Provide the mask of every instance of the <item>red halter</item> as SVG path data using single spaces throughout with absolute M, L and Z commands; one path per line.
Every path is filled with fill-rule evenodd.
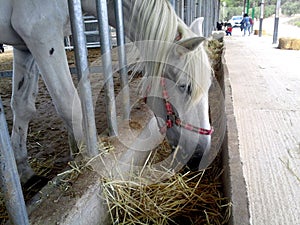
M 169 97 L 168 93 L 166 89 L 166 83 L 165 78 L 161 78 L 162 93 L 164 101 L 165 101 L 165 105 L 167 113 L 167 118 L 165 122 L 167 122 L 160 128 L 160 132 L 164 135 L 167 131 L 167 129 L 171 128 L 175 125 L 183 128 L 190 131 L 197 133 L 201 135 L 211 135 L 213 132 L 213 127 L 210 128 L 212 129 L 208 129 L 200 128 L 188 123 L 186 123 L 183 121 L 177 116 L 176 115 L 170 102 L 168 101 Z M 147 96 L 145 99 L 145 103 L 146 101 L 146 100 Z

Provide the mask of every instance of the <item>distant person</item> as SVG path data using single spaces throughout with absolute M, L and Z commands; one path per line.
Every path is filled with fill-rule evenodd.
M 250 18 L 246 12 L 243 17 L 243 20 L 241 22 L 241 26 L 243 26 L 244 34 L 243 36 L 245 36 L 247 31 L 248 31 L 250 37 L 251 32 L 250 31 L 251 26 L 250 22 Z
M 253 33 L 254 21 L 251 17 L 249 17 L 250 25 L 250 29 L 251 33 Z
M 224 23 L 221 23 L 217 22 L 217 29 L 218 31 L 222 30 L 223 24 Z
M 0 52 L 3 53 L 4 53 L 4 49 L 3 44 L 0 44 Z
M 227 28 L 225 32 L 227 37 L 229 35 L 232 36 L 232 31 L 233 29 L 231 24 L 229 22 L 227 25 Z

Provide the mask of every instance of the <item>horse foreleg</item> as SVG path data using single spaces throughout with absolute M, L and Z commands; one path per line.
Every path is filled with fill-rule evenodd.
M 11 103 L 13 114 L 13 126 L 11 138 L 13 148 L 20 177 L 22 183 L 24 183 L 30 178 L 34 175 L 34 173 L 29 164 L 27 160 L 27 150 L 26 145 L 28 126 L 29 123 L 36 111 L 35 104 L 36 97 L 38 92 L 38 79 L 39 73 L 38 68 L 32 55 L 28 50 L 23 51 L 14 48 L 13 89 Z
M 58 114 L 64 121 L 70 136 L 74 138 L 79 145 L 83 141 L 82 118 L 81 104 L 78 93 L 73 83 L 69 69 L 66 54 L 64 49 L 63 38 L 56 34 L 52 37 L 49 33 L 45 40 L 41 39 L 38 41 L 34 41 L 34 39 L 29 40 L 26 44 L 35 58 L 42 76 L 52 100 Z

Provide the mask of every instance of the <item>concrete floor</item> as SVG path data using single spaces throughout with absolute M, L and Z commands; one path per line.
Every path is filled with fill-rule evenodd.
M 243 165 L 243 173 L 245 177 L 249 200 L 250 222 L 254 225 L 300 225 L 300 51 L 284 50 L 276 49 L 272 42 L 272 37 L 242 36 L 239 30 L 235 28 L 232 37 L 225 37 L 225 43 L 226 49 L 225 58 L 228 68 L 230 81 L 232 88 L 233 102 L 238 131 L 240 155 Z

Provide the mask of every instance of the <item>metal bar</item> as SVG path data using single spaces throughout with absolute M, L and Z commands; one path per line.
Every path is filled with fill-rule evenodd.
M 180 9 L 181 11 L 180 2 L 182 0 L 176 0 L 176 5 L 175 10 L 177 15 L 180 17 Z
M 186 3 L 186 12 L 185 23 L 189 26 L 191 23 L 191 3 L 192 5 L 191 0 L 187 0 Z
M 88 65 L 87 54 L 86 41 L 84 33 L 84 26 L 81 5 L 81 0 L 68 0 L 72 32 L 74 43 L 75 57 L 77 70 L 77 74 L 79 82 L 78 86 L 83 116 L 83 122 L 84 132 L 87 149 L 86 154 L 90 157 L 94 156 L 98 154 L 97 137 L 94 112 L 93 105 L 92 94 L 90 82 L 88 77 L 89 73 L 89 69 Z
M 195 20 L 196 16 L 195 18 L 196 12 L 195 14 L 196 9 L 195 11 L 196 5 L 195 0 L 191 0 L 191 23 Z
M 196 16 L 197 18 L 201 16 L 201 6 L 202 8 L 201 0 L 197 0 L 197 5 Z
M 208 37 L 209 35 L 209 29 L 210 25 L 209 27 L 210 10 L 209 4 L 211 0 L 203 0 L 203 6 L 202 4 L 203 10 L 203 15 L 204 19 L 203 26 L 203 33 L 204 37 Z
M 179 0 L 179 16 L 184 22 L 184 0 Z
M 277 0 L 275 14 L 274 28 L 273 37 L 273 44 L 276 44 L 278 39 L 278 34 L 279 18 L 279 14 L 280 10 L 281 0 Z
M 2 190 L 4 194 L 5 202 L 8 213 L 12 224 L 29 225 L 29 222 L 27 213 L 24 199 L 21 186 L 13 152 L 10 139 L 4 112 L 2 101 L 0 96 L 0 179 Z
M 84 34 L 87 35 L 97 35 L 98 36 L 99 35 L 99 31 L 85 31 Z
M 177 15 L 178 15 L 178 11 L 179 7 L 178 0 L 174 0 L 174 5 L 175 3 L 174 8 L 174 9 Z
M 117 123 L 116 109 L 114 91 L 113 75 L 111 62 L 110 39 L 110 34 L 108 22 L 107 5 L 107 0 L 96 0 L 96 4 L 98 19 L 98 23 L 100 34 L 101 50 L 103 67 L 105 80 L 106 98 L 106 104 L 107 114 L 108 126 L 109 132 L 111 136 L 115 136 L 118 134 Z
M 12 71 L 0 71 L 0 78 L 11 77 L 12 77 Z
M 103 73 L 103 70 L 101 66 L 93 66 L 89 67 L 90 74 L 91 73 Z M 3 71 L 5 72 L 0 72 L 0 78 L 4 77 L 9 78 L 13 77 L 12 76 L 13 71 L 12 73 L 12 71 Z M 77 74 L 77 70 L 76 67 L 69 67 L 69 68 L 71 75 L 73 75 Z M 96 42 L 95 45 L 95 47 L 99 47 L 100 46 L 96 46 L 97 44 Z
M 115 0 L 114 3 L 115 8 L 116 24 L 117 41 L 119 61 L 120 75 L 122 89 L 123 105 L 123 119 L 128 120 L 130 117 L 130 98 L 128 80 L 127 60 L 126 58 L 125 39 L 124 26 L 123 19 L 122 0 Z

